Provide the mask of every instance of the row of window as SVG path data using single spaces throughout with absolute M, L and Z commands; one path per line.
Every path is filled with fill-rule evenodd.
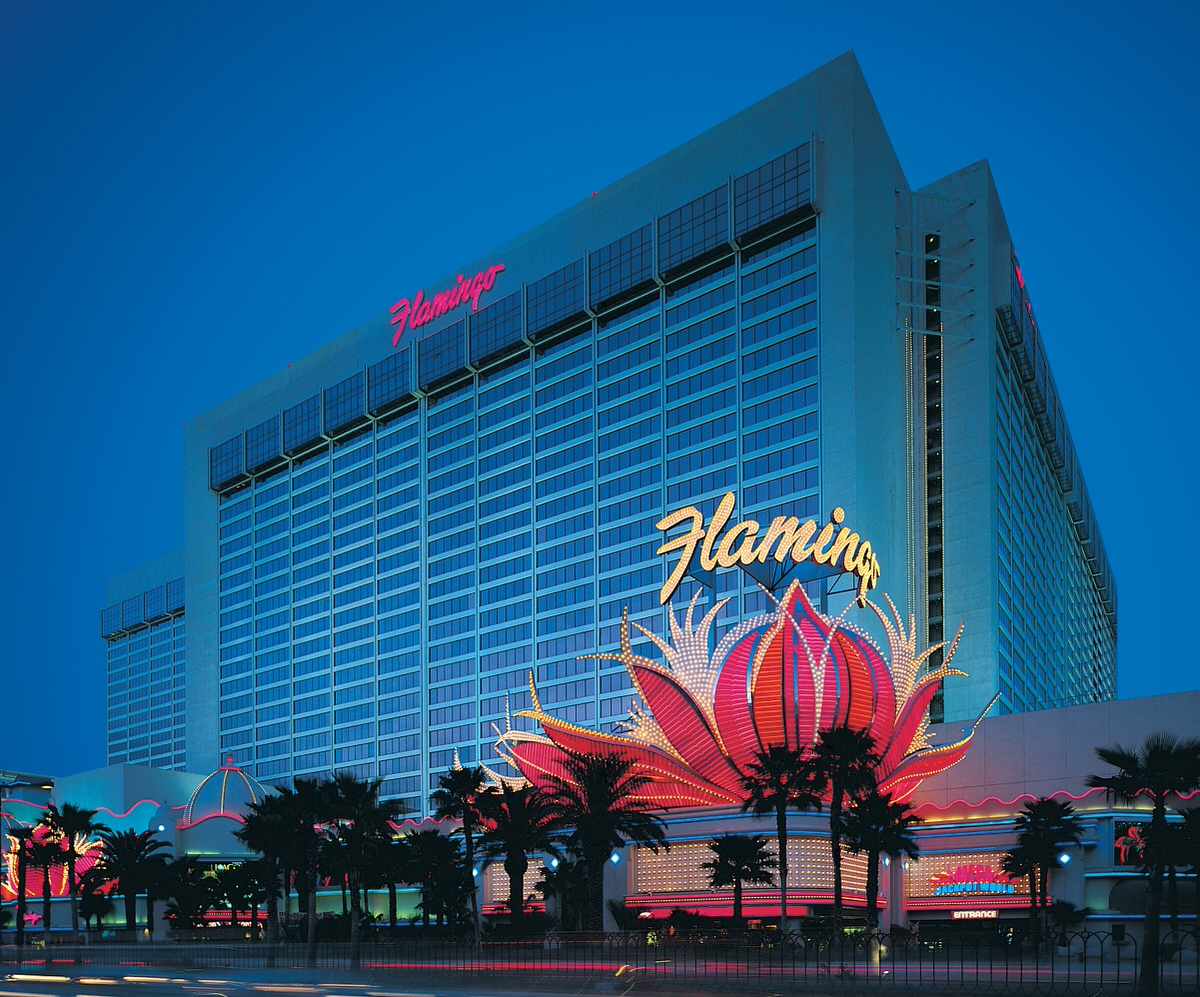
M 281 459 L 359 422 L 401 403 L 414 387 L 429 388 L 465 367 L 469 355 L 473 363 L 501 353 L 520 342 L 521 324 L 519 295 L 511 295 L 473 315 L 470 327 L 463 319 L 436 330 L 417 343 L 419 377 L 413 376 L 409 347 L 395 351 L 390 357 L 211 449 L 210 485 L 221 492 Z M 734 181 L 734 228 L 739 238 L 792 217 L 807 204 L 807 146 Z M 683 264 L 700 260 L 723 244 L 718 232 L 726 223 L 726 191 L 720 189 L 662 218 L 658 249 L 667 254 L 665 268 L 660 260 L 660 273 L 671 273 Z M 651 287 L 653 226 L 646 226 L 591 255 L 593 308 Z M 547 335 L 583 316 L 587 268 L 577 261 L 530 285 L 526 292 L 525 323 L 529 336 Z M 743 283 L 743 293 L 752 293 L 772 279 L 783 279 L 787 273 L 765 273 Z M 766 301 L 754 308 L 778 307 Z
M 815 304 L 791 299 L 738 334 L 749 348 L 739 359 L 728 302 L 737 298 L 730 269 L 671 299 L 667 333 L 659 331 L 658 307 L 610 324 L 594 343 L 552 344 L 534 365 L 527 360 L 443 397 L 311 460 L 296 461 L 293 472 L 222 501 L 223 543 L 250 536 L 250 546 L 228 552 L 221 621 L 228 634 L 222 709 L 223 738 L 256 765 L 291 764 L 280 752 L 364 765 L 380 749 L 364 730 L 373 723 L 433 725 L 428 746 L 494 738 L 489 719 L 526 706 L 527 652 L 536 654 L 540 682 L 553 682 L 553 672 L 584 666 L 589 673 L 546 687 L 543 705 L 586 723 L 609 723 L 628 712 L 630 692 L 624 672 L 596 676 L 594 662 L 577 662 L 575 655 L 614 645 L 622 607 L 661 634 L 664 616 L 654 597 L 663 574 L 651 521 L 664 504 L 710 495 L 747 477 L 792 475 L 784 485 L 742 494 L 745 507 L 787 497 L 786 488 L 816 491 L 816 365 Z M 417 553 L 408 567 L 379 557 L 383 518 L 407 510 L 411 519 L 388 528 L 397 537 L 417 525 L 418 480 L 427 475 L 424 584 L 418 588 L 417 533 L 389 551 Z M 370 674 L 370 666 L 402 650 L 408 640 L 427 655 L 429 673 L 407 672 L 427 690 Z M 754 278 L 753 291 L 776 295 L 778 280 L 805 275 L 799 261 L 780 277 Z M 329 544 L 311 560 L 273 565 L 274 577 L 253 568 L 285 560 L 301 550 Z M 277 727 L 321 718 L 330 728 L 282 736 Z M 383 591 L 384 581 L 411 573 L 410 589 Z M 291 676 L 268 656 L 291 650 Z M 425 631 L 417 630 L 421 590 L 426 591 Z M 427 436 L 423 456 L 415 432 L 423 417 Z M 294 673 L 323 658 L 337 658 L 321 669 Z M 383 633 L 388 620 L 409 620 L 394 633 Z M 382 481 L 409 468 L 416 472 L 406 480 Z M 260 556 L 238 566 L 236 559 L 257 549 Z M 657 383 L 666 366 L 670 383 Z M 783 260 L 761 260 L 767 270 Z

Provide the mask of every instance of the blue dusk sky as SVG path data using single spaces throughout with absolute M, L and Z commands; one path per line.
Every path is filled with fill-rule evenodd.
M 3 624 L 0 767 L 60 775 L 104 764 L 104 654 L 97 627 L 106 579 L 183 543 L 183 423 L 452 271 L 851 48 L 855 50 L 911 186 L 920 186 L 983 157 L 990 159 L 1113 566 L 1120 598 L 1119 695 L 1126 698 L 1200 687 L 1194 649 L 1196 421 L 1197 154 L 1200 4 L 729 3 L 477 4 L 246 2 L 167 3 L 6 0 L 0 4 L 0 327 L 4 355 Z

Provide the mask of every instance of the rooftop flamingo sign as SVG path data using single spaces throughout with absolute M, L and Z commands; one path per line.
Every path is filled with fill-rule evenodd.
M 492 289 L 498 274 L 505 269 L 503 264 L 490 266 L 467 280 L 462 273 L 458 274 L 456 284 L 428 299 L 423 299 L 424 291 L 418 290 L 412 300 L 403 297 L 388 310 L 393 315 L 389 322 L 396 327 L 393 339 L 393 347 L 398 345 L 406 327 L 414 330 L 441 316 L 470 302 L 472 311 L 478 310 L 480 294 Z

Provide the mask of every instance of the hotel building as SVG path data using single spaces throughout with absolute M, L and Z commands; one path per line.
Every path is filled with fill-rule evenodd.
M 613 729 L 635 697 L 623 665 L 585 656 L 614 652 L 621 615 L 659 635 L 669 626 L 658 594 L 676 558 L 658 554 L 662 515 L 693 504 L 709 517 L 726 492 L 736 496 L 736 519 L 827 518 L 836 506 L 880 558 L 883 590 L 903 613 L 915 614 L 921 647 L 963 634 L 954 663 L 963 670 L 929 706 L 937 723 L 1115 698 L 1116 588 L 988 164 L 980 161 L 917 191 L 909 188 L 855 59 L 848 53 L 480 259 L 423 286 L 400 274 L 396 306 L 187 424 L 184 550 L 111 583 L 101 628 L 108 650 L 108 760 L 207 771 L 229 759 L 266 784 L 342 769 L 384 779 L 384 792 L 425 813 L 430 785 L 457 758 L 509 771 L 495 753 L 496 730 L 525 725 L 532 671 L 545 712 L 588 728 Z M 768 607 L 768 596 L 736 569 L 684 580 L 673 601 L 724 599 L 716 636 Z M 853 601 L 853 585 L 829 576 L 806 583 L 815 603 L 835 616 Z M 165 633 L 172 639 L 172 712 L 166 710 Z M 182 657 L 183 577 L 187 583 L 188 670 Z M 877 633 L 869 612 L 851 608 L 846 617 Z

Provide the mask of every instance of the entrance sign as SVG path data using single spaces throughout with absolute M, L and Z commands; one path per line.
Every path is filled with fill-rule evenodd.
M 797 566 L 806 562 L 829 567 L 829 573 L 847 572 L 857 576 L 857 602 L 865 607 L 867 593 L 877 585 L 881 569 L 870 543 L 846 527 L 841 527 L 845 514 L 841 507 L 833 509 L 829 522 L 818 530 L 817 521 L 811 519 L 801 524 L 796 517 L 775 517 L 760 538 L 760 522 L 751 519 L 740 522 L 721 535 L 731 516 L 735 500 L 734 493 L 727 493 L 722 499 L 706 529 L 702 513 L 694 505 L 672 512 L 656 524 L 665 533 L 681 523 L 691 521 L 687 532 L 665 542 L 657 551 L 659 555 L 680 551 L 680 558 L 660 592 L 660 604 L 666 604 L 688 571 L 698 551 L 698 568 L 709 573 L 716 567 L 728 568 L 737 565 L 750 569 L 766 563 L 769 557 L 780 565 L 790 558 Z
M 434 319 L 471 301 L 472 311 L 478 310 L 480 295 L 493 287 L 497 275 L 505 269 L 504 265 L 494 265 L 476 274 L 471 280 L 465 280 L 463 274 L 458 274 L 455 287 L 438 293 L 431 299 L 423 300 L 423 291 L 418 291 L 412 301 L 407 298 L 400 299 L 388 310 L 393 316 L 389 322 L 397 327 L 393 339 L 393 346 L 397 346 L 405 328 L 414 330 Z

